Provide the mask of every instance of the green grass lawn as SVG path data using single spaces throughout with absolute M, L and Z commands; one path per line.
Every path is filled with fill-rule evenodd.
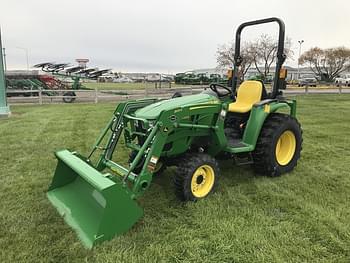
M 111 104 L 84 104 L 33 106 L 15 106 L 11 108 L 13 114 L 10 119 L 0 119 L 0 262 L 328 262 L 350 262 L 350 95 L 310 95 L 298 98 L 298 115 L 304 131 L 304 142 L 302 156 L 296 169 L 291 173 L 278 178 L 256 176 L 249 167 L 234 167 L 229 161 L 221 163 L 222 176 L 216 192 L 204 200 L 196 203 L 181 204 L 176 200 L 171 183 L 172 170 L 167 170 L 162 177 L 155 178 L 150 188 L 140 200 L 145 211 L 145 217 L 127 233 L 90 250 L 84 249 L 74 232 L 62 219 L 48 201 L 45 194 L 53 175 L 56 163 L 53 151 L 64 148 L 73 149 L 86 154 L 102 128 L 110 117 L 115 105 Z

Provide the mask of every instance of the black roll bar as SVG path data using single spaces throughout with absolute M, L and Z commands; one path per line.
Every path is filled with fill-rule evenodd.
M 274 17 L 258 20 L 246 22 L 242 24 L 238 27 L 236 32 L 235 47 L 234 62 L 234 66 L 232 86 L 232 91 L 234 95 L 237 87 L 238 79 L 238 69 L 241 64 L 243 60 L 240 54 L 241 42 L 241 35 L 242 31 L 245 27 L 250 26 L 268 23 L 277 22 L 279 26 L 279 34 L 277 52 L 277 58 L 276 62 L 275 75 L 273 85 L 272 92 L 269 97 L 274 99 L 278 95 L 279 87 L 279 73 L 286 58 L 284 51 L 285 29 L 284 23 L 281 19 Z

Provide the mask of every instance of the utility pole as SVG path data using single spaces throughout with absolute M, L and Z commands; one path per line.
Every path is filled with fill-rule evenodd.
M 3 50 L 3 58 L 4 68 L 5 74 L 7 71 L 7 66 L 6 55 L 6 51 L 4 47 Z
M 3 52 L 1 37 L 1 27 L 0 30 L 0 117 L 8 117 L 10 114 L 10 110 L 8 104 L 7 106 L 6 93 L 6 86 L 4 69 Z
M 304 40 L 300 40 L 298 41 L 299 45 L 299 49 L 298 64 L 298 72 L 297 77 L 299 81 L 300 78 L 300 64 L 299 62 L 301 54 L 301 47 L 304 42 Z

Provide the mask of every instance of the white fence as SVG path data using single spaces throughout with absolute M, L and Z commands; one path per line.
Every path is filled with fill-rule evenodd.
M 139 99 L 147 97 L 155 97 L 164 98 L 171 97 L 175 92 L 179 92 L 184 95 L 188 95 L 201 92 L 204 88 L 195 88 L 188 87 L 184 88 L 151 89 L 115 90 L 42 90 L 15 90 L 8 92 L 7 100 L 9 105 L 20 104 L 37 104 L 60 103 L 64 103 L 63 99 L 69 100 L 74 98 L 74 102 L 78 102 L 95 103 L 113 101 L 120 101 L 132 99 Z M 66 95 L 70 92 L 74 92 L 75 96 Z
M 135 89 L 131 90 L 127 89 L 123 90 L 48 90 L 15 90 L 8 92 L 8 104 L 37 104 L 60 103 L 64 103 L 63 99 L 69 100 L 71 98 L 75 99 L 74 102 L 97 103 L 101 102 L 122 101 L 132 99 L 138 99 L 147 97 L 168 98 L 172 96 L 175 92 L 179 92 L 183 95 L 197 94 L 203 91 L 203 87 L 184 87 L 178 88 L 149 89 Z M 315 94 L 350 94 L 350 88 L 339 87 L 315 88 L 306 87 L 302 88 L 288 88 L 283 92 L 286 96 L 290 95 Z M 76 96 L 63 95 L 68 92 L 74 92 Z

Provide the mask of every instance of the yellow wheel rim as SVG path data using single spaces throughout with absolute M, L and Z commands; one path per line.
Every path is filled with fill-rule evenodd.
M 214 170 L 211 166 L 207 165 L 203 165 L 199 167 L 198 167 L 193 174 L 191 182 L 191 189 L 192 193 L 195 197 L 200 198 L 206 196 L 211 190 L 214 184 L 215 178 L 215 174 Z
M 295 136 L 293 132 L 289 130 L 288 130 L 284 132 L 283 132 L 279 138 L 276 145 L 276 151 L 275 149 L 276 159 L 279 165 L 287 165 L 292 159 L 295 153 L 296 147 L 296 140 Z

